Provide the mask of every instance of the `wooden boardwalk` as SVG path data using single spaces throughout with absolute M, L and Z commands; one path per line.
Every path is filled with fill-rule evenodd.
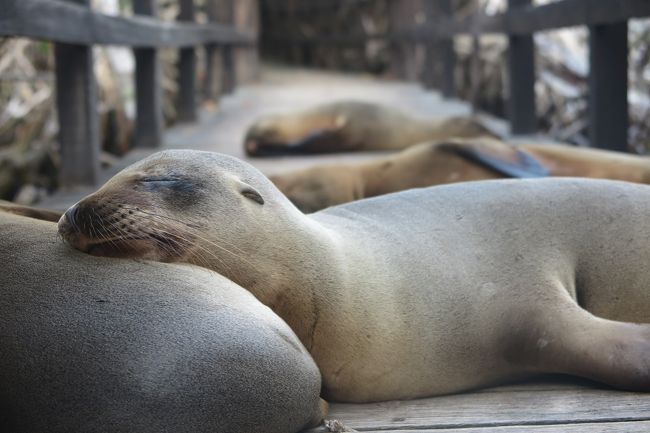
M 328 418 L 342 421 L 347 427 L 360 431 L 414 433 L 506 433 L 519 432 L 542 433 L 582 432 L 633 433 L 650 432 L 650 395 L 616 391 L 588 382 L 555 378 L 493 388 L 463 394 L 411 401 L 359 405 L 333 404 Z M 342 99 L 359 99 L 391 104 L 419 116 L 426 117 L 469 113 L 469 108 L 464 103 L 444 101 L 435 93 L 424 91 L 416 84 L 382 82 L 359 76 L 345 76 L 307 71 L 264 68 L 261 82 L 239 88 L 235 94 L 224 99 L 215 110 L 203 109 L 199 123 L 186 126 L 177 126 L 166 132 L 164 148 L 188 148 L 221 152 L 246 159 L 267 174 L 319 163 L 362 160 L 376 158 L 378 154 L 357 154 L 261 159 L 244 158 L 242 141 L 247 126 L 261 114 L 304 108 L 315 104 Z M 92 191 L 92 188 L 80 188 L 59 193 L 41 204 L 46 207 L 64 209 Z M 103 174 L 103 181 L 129 163 L 145 156 L 153 151 L 135 151 Z M 504 132 L 504 125 L 497 122 L 491 126 Z M 325 432 L 331 430 L 321 427 L 311 432 Z

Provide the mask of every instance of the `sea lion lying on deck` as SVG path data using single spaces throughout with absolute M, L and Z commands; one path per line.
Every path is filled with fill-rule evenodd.
M 384 150 L 399 150 L 424 141 L 446 139 L 456 137 L 462 138 L 495 135 L 478 120 L 470 117 L 452 117 L 436 119 L 422 119 L 413 117 L 395 108 L 367 102 L 351 101 L 343 101 L 316 106 L 310 109 L 291 113 L 269 115 L 258 120 L 248 129 L 244 141 L 244 149 L 249 156 L 262 156 Z
M 313 356 L 323 375 L 324 395 L 334 400 L 362 402 L 413 398 L 456 392 L 540 373 L 565 373 L 593 379 L 623 389 L 650 391 L 650 325 L 637 323 L 650 321 L 650 187 L 624 182 L 578 179 L 499 180 L 461 183 L 401 192 L 333 207 L 310 215 L 303 214 L 260 172 L 241 160 L 216 153 L 180 150 L 158 153 L 122 171 L 99 190 L 68 210 L 58 225 L 62 236 L 76 248 L 98 255 L 137 256 L 199 264 L 219 272 L 251 291 L 289 324 Z
M 247 291 L 215 273 L 192 266 L 98 258 L 79 253 L 58 240 L 56 224 L 0 213 L 0 324 L 0 431 L 13 433 L 88 432 L 203 432 L 278 433 L 295 432 L 320 421 L 323 415 L 319 406 L 320 376 L 316 365 L 288 326 Z
M 396 154 L 372 161 L 354 164 L 330 164 L 269 176 L 273 183 L 302 211 L 308 213 L 351 201 L 418 187 L 424 187 L 448 183 L 513 177 L 517 178 L 555 176 L 586 177 L 628 181 L 642 183 L 650 183 L 650 159 L 640 156 L 602 150 L 571 147 L 567 145 L 547 144 L 524 144 L 515 146 L 490 138 L 459 139 L 419 144 Z

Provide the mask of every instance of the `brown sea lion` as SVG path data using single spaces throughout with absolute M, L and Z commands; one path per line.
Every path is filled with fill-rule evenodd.
M 248 292 L 220 275 L 194 266 L 99 258 L 82 254 L 59 241 L 54 224 L 0 212 L 0 362 L 0 431 L 13 433 L 190 432 L 288 433 L 318 423 L 323 415 L 319 402 L 320 376 L 316 365 L 290 328 Z
M 323 374 L 324 394 L 335 400 L 360 402 L 413 398 L 456 392 L 540 373 L 565 373 L 590 378 L 619 388 L 650 391 L 650 325 L 637 323 L 650 321 L 650 269 L 646 266 L 650 251 L 650 187 L 626 182 L 564 178 L 470 182 L 404 191 L 333 207 L 310 215 L 302 214 L 260 171 L 240 160 L 216 153 L 181 150 L 158 153 L 122 171 L 100 189 L 66 212 L 59 224 L 60 232 L 71 245 L 93 254 L 146 257 L 200 264 L 219 272 L 251 291 L 289 324 L 311 353 Z
M 517 178 L 555 176 L 587 177 L 650 183 L 650 159 L 640 156 L 594 149 L 579 148 L 556 144 L 523 144 L 516 146 L 489 138 L 462 139 L 424 143 L 414 146 L 399 153 L 372 161 L 355 164 L 324 165 L 270 176 L 275 185 L 303 212 L 314 212 L 327 207 L 360 199 L 418 187 L 425 187 L 448 183 L 513 177 Z
M 457 137 L 495 136 L 492 132 L 478 120 L 470 117 L 453 117 L 434 119 L 422 119 L 413 117 L 395 108 L 367 102 L 353 101 L 343 101 L 317 106 L 307 110 L 291 113 L 269 115 L 258 120 L 247 131 L 244 141 L 244 149 L 249 156 L 261 156 L 383 150 L 399 150 L 424 141 L 445 139 Z

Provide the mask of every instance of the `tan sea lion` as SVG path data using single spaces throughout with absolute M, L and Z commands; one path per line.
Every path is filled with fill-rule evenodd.
M 424 143 L 408 148 L 399 153 L 372 161 L 354 164 L 330 164 L 269 176 L 274 184 L 302 211 L 308 213 L 351 201 L 418 187 L 424 187 L 456 182 L 515 177 L 567 176 L 600 178 L 645 183 L 650 183 L 650 160 L 646 157 L 596 149 L 577 148 L 566 145 L 550 144 L 523 144 L 516 146 L 490 138 L 458 139 Z M 528 154 L 528 159 L 520 157 Z
M 8 201 L 0 200 L 0 212 L 5 212 L 51 222 L 58 222 L 63 212 L 54 211 L 35 207 L 19 205 Z
M 291 326 L 315 359 L 323 376 L 324 394 L 334 400 L 362 402 L 423 397 L 466 390 L 539 373 L 564 373 L 590 378 L 619 388 L 650 391 L 650 325 L 632 323 L 650 321 L 650 268 L 650 187 L 624 182 L 578 179 L 543 179 L 470 182 L 407 191 L 344 204 L 305 216 L 258 171 L 242 160 L 215 153 L 179 150 L 158 153 L 124 170 L 96 192 L 67 211 L 59 224 L 60 233 L 74 246 L 92 254 L 145 257 L 201 264 L 230 277 L 272 308 Z
M 320 376 L 316 365 L 288 326 L 247 291 L 215 273 L 197 267 L 90 257 L 68 247 L 58 240 L 56 224 L 0 213 L 0 258 L 3 267 L 0 276 L 0 431 L 13 433 L 90 432 L 195 432 L 284 433 L 298 431 L 323 419 L 319 404 Z
M 453 117 L 434 119 L 422 119 L 413 117 L 395 108 L 367 102 L 353 101 L 342 101 L 317 106 L 306 110 L 290 113 L 269 115 L 258 120 L 248 129 L 244 141 L 244 148 L 248 155 L 257 156 L 387 150 L 400 150 L 423 141 L 482 136 L 496 136 L 478 120 L 470 117 Z

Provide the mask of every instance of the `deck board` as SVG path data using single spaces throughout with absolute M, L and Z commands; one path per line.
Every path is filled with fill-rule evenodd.
M 469 393 L 408 401 L 396 401 L 367 404 L 332 404 L 327 418 L 340 421 L 348 427 L 358 431 L 371 432 L 467 432 L 491 433 L 524 431 L 535 433 L 576 432 L 650 432 L 650 394 L 617 391 L 586 381 L 550 378 L 521 384 L 490 388 Z M 323 426 L 308 432 L 315 433 L 328 432 Z

